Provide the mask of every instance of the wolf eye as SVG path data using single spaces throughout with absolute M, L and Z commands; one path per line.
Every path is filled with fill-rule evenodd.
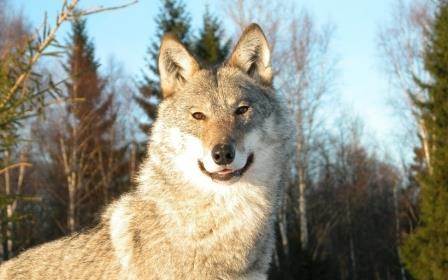
M 193 118 L 195 118 L 197 120 L 203 120 L 207 117 L 201 112 L 195 112 L 192 114 Z
M 248 111 L 249 107 L 250 106 L 241 106 L 237 108 L 235 112 L 235 114 L 240 115 L 244 114 Z

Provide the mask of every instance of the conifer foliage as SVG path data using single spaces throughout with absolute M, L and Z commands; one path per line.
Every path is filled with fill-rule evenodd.
M 223 42 L 222 40 L 224 31 L 221 26 L 221 22 L 219 21 L 217 17 L 212 14 L 207 6 L 205 13 L 203 17 L 203 24 L 202 28 L 199 32 L 199 36 L 195 43 L 194 50 L 195 54 L 204 62 L 212 65 L 220 63 L 224 61 L 227 56 L 229 52 L 231 42 L 228 40 Z
M 408 269 L 416 279 L 446 279 L 448 272 L 448 150 L 448 1 L 443 0 L 438 3 L 438 8 L 432 28 L 428 35 L 428 43 L 426 47 L 424 59 L 425 68 L 431 77 L 431 82 L 427 83 L 418 81 L 419 87 L 427 93 L 428 99 L 424 102 L 415 98 L 414 101 L 421 115 L 421 119 L 428 131 L 428 137 L 430 161 L 425 170 L 418 172 L 417 176 L 421 189 L 420 197 L 421 223 L 420 227 L 406 239 L 403 248 L 403 259 Z
M 162 6 L 156 18 L 156 26 L 157 33 L 148 50 L 146 60 L 149 73 L 145 70 L 143 79 L 139 85 L 139 95 L 135 97 L 135 99 L 140 107 L 149 118 L 149 122 L 144 122 L 139 125 L 141 129 L 146 135 L 151 127 L 151 122 L 155 119 L 157 111 L 157 106 L 161 98 L 161 91 L 159 86 L 157 61 L 161 37 L 162 38 L 165 33 L 171 33 L 177 37 L 181 42 L 188 46 L 191 43 L 190 26 L 191 17 L 187 12 L 183 2 L 176 0 L 163 0 Z
M 71 49 L 67 63 L 64 68 L 70 78 L 70 82 L 66 83 L 67 90 L 71 101 L 70 110 L 82 126 L 100 126 L 105 128 L 110 126 L 113 122 L 116 116 L 112 115 L 102 118 L 112 103 L 112 96 L 104 99 L 104 91 L 105 81 L 99 76 L 98 69 L 99 65 L 94 56 L 94 45 L 88 38 L 86 32 L 86 20 L 80 19 L 76 19 L 72 25 L 72 32 L 70 40 Z M 91 131 L 86 133 L 90 135 Z
M 140 124 L 141 130 L 146 134 L 149 132 L 152 122 L 155 118 L 157 113 L 157 107 L 162 97 L 159 85 L 157 63 L 160 41 L 164 34 L 171 33 L 174 35 L 186 46 L 205 64 L 211 65 L 223 62 L 228 55 L 230 44 L 230 40 L 223 41 L 223 30 L 221 26 L 221 22 L 207 9 L 203 17 L 203 24 L 198 37 L 194 36 L 190 25 L 191 19 L 183 0 L 163 0 L 161 8 L 156 19 L 157 33 L 148 50 L 146 62 L 150 73 L 144 72 L 144 76 L 139 85 L 139 94 L 134 98 L 140 107 L 149 118 L 149 122 L 144 122 Z

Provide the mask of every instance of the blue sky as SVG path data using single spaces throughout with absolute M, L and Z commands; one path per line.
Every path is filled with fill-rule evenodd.
M 338 57 L 336 89 L 336 93 L 340 96 L 341 102 L 363 120 L 370 135 L 382 144 L 389 147 L 391 140 L 390 133 L 399 128 L 388 102 L 391 93 L 388 84 L 388 77 L 381 70 L 382 61 L 376 47 L 378 27 L 389 20 L 394 0 L 379 0 L 375 1 L 367 0 L 303 0 L 296 3 L 299 8 L 305 8 L 316 20 L 320 25 L 329 22 L 335 26 L 336 30 L 332 52 Z M 124 9 L 90 16 L 88 20 L 88 30 L 95 43 L 97 55 L 103 64 L 112 56 L 122 63 L 126 72 L 135 77 L 139 75 L 145 64 L 144 59 L 146 50 L 154 34 L 155 28 L 154 18 L 159 8 L 159 0 L 140 0 L 138 4 Z M 41 22 L 46 10 L 51 21 L 62 1 L 54 0 L 12 0 L 15 5 L 22 8 L 26 16 L 30 18 L 33 25 L 38 26 Z M 225 14 L 221 13 L 222 7 L 221 1 L 200 1 L 185 1 L 192 17 L 194 27 L 198 27 L 201 22 L 201 16 L 205 8 L 205 4 L 209 3 L 211 10 L 220 16 L 222 20 L 226 22 Z M 112 5 L 127 2 L 124 0 L 85 0 L 80 2 L 85 7 L 100 5 Z M 66 27 L 59 38 L 66 38 Z

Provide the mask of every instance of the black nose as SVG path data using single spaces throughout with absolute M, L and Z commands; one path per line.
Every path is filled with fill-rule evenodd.
M 229 164 L 234 160 L 235 154 L 235 150 L 233 146 L 234 145 L 224 144 L 216 144 L 212 150 L 212 156 L 215 163 L 219 165 L 224 165 Z

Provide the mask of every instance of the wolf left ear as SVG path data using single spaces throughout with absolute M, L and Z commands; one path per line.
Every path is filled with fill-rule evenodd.
M 182 44 L 178 41 L 176 37 L 170 34 L 166 34 L 163 38 L 161 43 L 158 61 L 158 65 L 162 92 L 164 98 L 171 95 L 188 80 L 191 78 L 194 73 L 201 68 L 196 60 Z
M 271 54 L 267 40 L 261 28 L 257 24 L 253 23 L 246 28 L 240 38 L 229 60 L 228 65 L 240 68 L 243 71 L 264 85 L 271 86 L 272 82 Z

